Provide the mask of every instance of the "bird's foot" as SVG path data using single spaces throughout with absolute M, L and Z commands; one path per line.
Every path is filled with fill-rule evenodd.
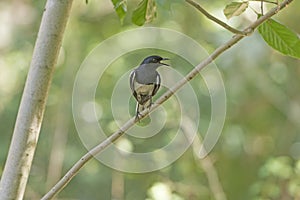
M 135 121 L 136 121 L 140 123 L 140 118 L 141 116 L 139 112 L 137 112 L 135 116 Z
M 155 104 L 153 102 L 149 102 L 151 103 L 147 106 L 148 111 L 150 111 L 151 107 Z

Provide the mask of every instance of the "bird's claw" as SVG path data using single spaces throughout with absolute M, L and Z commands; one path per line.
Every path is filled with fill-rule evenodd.
M 135 116 L 135 121 L 138 121 L 140 124 L 140 118 L 141 116 L 139 112 L 137 112 Z

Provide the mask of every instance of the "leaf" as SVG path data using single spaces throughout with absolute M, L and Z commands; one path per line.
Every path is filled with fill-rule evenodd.
M 234 16 L 238 16 L 244 12 L 248 7 L 249 2 L 247 1 L 243 2 L 231 2 L 230 4 L 226 5 L 226 6 L 223 11 L 225 16 L 226 16 L 227 19 L 229 19 Z
M 127 12 L 127 4 L 126 0 L 111 0 L 114 6 L 114 8 L 121 22 L 123 22 L 125 16 Z
M 291 56 L 293 57 L 300 58 L 300 40 L 296 33 L 285 26 L 276 21 L 272 19 L 269 19 L 261 25 L 258 28 L 259 33 L 268 44 L 268 45 L 277 50 L 285 55 Z
M 154 0 L 142 0 L 139 4 L 137 8 L 133 11 L 132 18 L 132 22 L 137 25 L 140 26 L 141 26 L 145 23 L 152 21 L 156 16 L 156 5 Z

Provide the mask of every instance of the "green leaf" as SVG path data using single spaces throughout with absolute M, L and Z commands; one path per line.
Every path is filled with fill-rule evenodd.
M 137 25 L 140 26 L 148 22 L 151 22 L 156 16 L 156 5 L 154 0 L 142 0 L 139 4 L 137 8 L 133 11 L 132 18 L 132 22 Z
M 120 20 L 122 23 L 127 12 L 127 4 L 126 0 L 111 0 L 114 6 L 114 8 L 117 14 L 120 19 Z
M 225 16 L 226 16 L 227 19 L 229 19 L 234 16 L 238 16 L 244 12 L 248 7 L 248 1 L 244 1 L 246 2 L 231 2 L 230 4 L 226 5 L 226 6 L 223 11 Z
M 268 44 L 268 45 L 277 50 L 285 55 L 291 56 L 293 57 L 300 58 L 300 40 L 296 33 L 285 26 L 276 21 L 272 19 L 269 19 L 261 25 L 259 26 L 258 30 L 260 34 L 263 38 Z

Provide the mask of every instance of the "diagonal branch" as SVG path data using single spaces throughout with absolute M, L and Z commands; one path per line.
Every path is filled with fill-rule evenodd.
M 217 18 L 213 16 L 209 13 L 199 4 L 191 0 L 186 0 L 186 2 L 193 6 L 209 19 L 213 21 L 226 29 L 235 34 L 245 35 L 246 33 L 244 31 L 240 31 L 230 26 Z
M 228 49 L 230 48 L 242 39 L 251 33 L 260 25 L 278 12 L 278 8 L 280 10 L 284 8 L 294 0 L 285 0 L 278 6 L 277 6 L 248 26 L 243 32 L 247 34 L 243 35 L 239 34 L 234 35 L 231 39 L 219 47 L 209 56 L 198 65 L 189 73 L 182 79 L 159 98 L 151 108 L 150 111 L 146 110 L 140 113 L 141 115 L 141 119 L 147 116 L 154 110 L 167 100 L 177 91 L 198 74 L 203 68 L 209 64 Z M 51 190 L 41 199 L 45 200 L 53 198 L 56 195 L 66 186 L 85 164 L 95 155 L 101 152 L 120 137 L 128 130 L 138 121 L 133 118 L 128 121 L 118 130 L 101 143 L 92 149 L 78 160 L 73 166 Z

